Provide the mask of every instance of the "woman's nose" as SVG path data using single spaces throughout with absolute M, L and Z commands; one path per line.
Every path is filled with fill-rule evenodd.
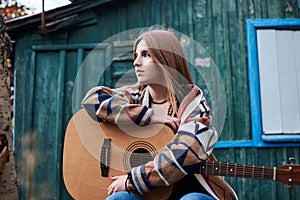
M 136 58 L 133 63 L 134 66 L 141 66 L 141 61 L 139 57 L 136 57 Z

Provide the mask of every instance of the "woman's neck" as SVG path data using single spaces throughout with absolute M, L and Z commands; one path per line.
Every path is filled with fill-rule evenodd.
M 165 87 L 157 84 L 153 84 L 149 85 L 149 91 L 153 101 L 156 102 L 162 102 L 168 99 L 167 92 Z

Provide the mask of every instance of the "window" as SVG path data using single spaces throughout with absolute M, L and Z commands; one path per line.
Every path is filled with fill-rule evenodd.
M 300 146 L 300 53 L 300 19 L 251 19 L 247 20 L 248 65 L 250 95 L 251 117 L 253 141 L 255 146 Z

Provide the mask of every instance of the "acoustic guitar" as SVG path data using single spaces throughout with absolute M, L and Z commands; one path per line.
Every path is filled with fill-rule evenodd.
M 67 127 L 65 136 L 63 156 L 63 175 L 65 184 L 68 191 L 74 199 L 79 200 L 83 199 L 96 200 L 101 200 L 107 198 L 107 189 L 111 182 L 110 176 L 124 175 L 133 167 L 150 161 L 157 154 L 171 141 L 174 135 L 172 131 L 169 127 L 162 125 L 153 125 L 144 127 L 140 127 L 134 124 L 130 125 L 126 124 L 118 126 L 110 123 L 100 123 L 94 120 L 88 115 L 84 109 L 81 109 L 72 117 Z M 248 165 L 224 162 L 217 162 L 205 161 L 200 165 L 198 173 L 211 175 L 261 179 L 276 180 L 288 185 L 300 185 L 300 165 L 294 164 L 289 164 L 279 167 L 252 166 Z M 173 186 L 168 187 L 159 187 L 155 189 L 143 196 L 144 199 L 167 199 L 172 192 Z

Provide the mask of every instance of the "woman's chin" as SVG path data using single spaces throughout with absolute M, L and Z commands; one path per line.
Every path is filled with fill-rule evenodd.
M 143 80 L 139 80 L 136 82 L 140 85 L 147 85 L 148 83 L 148 81 Z

